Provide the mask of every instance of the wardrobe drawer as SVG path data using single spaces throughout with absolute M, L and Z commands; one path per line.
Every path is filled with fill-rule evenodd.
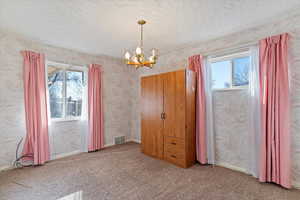
M 165 137 L 165 141 L 164 145 L 165 147 L 165 151 L 174 152 L 180 152 L 184 153 L 185 148 L 184 141 L 183 139 L 172 137 Z
M 183 153 L 179 152 L 171 152 L 165 151 L 164 153 L 164 157 L 166 161 L 173 163 L 182 167 L 185 167 L 185 158 Z

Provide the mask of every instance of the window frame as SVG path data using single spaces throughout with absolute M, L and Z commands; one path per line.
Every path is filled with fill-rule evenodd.
M 74 121 L 78 121 L 82 119 L 82 112 L 80 117 L 67 117 L 66 114 L 66 94 L 67 90 L 66 83 L 66 71 L 72 71 L 83 72 L 85 82 L 84 80 L 83 84 L 84 88 L 83 90 L 82 99 L 86 98 L 85 97 L 85 92 L 87 84 L 88 79 L 88 69 L 86 65 L 81 65 L 83 66 L 77 65 L 69 64 L 57 62 L 46 60 L 45 65 L 45 75 L 46 85 L 47 105 L 48 117 L 51 121 L 52 122 L 63 122 Z M 48 67 L 50 66 L 54 66 L 64 71 L 64 76 L 63 91 L 64 97 L 63 110 L 63 117 L 61 118 L 53 118 L 51 117 L 50 98 L 48 84 Z M 82 107 L 84 106 L 83 104 Z
M 228 88 L 219 88 L 213 89 L 212 87 L 212 91 L 224 91 L 239 90 L 243 90 L 248 89 L 248 86 L 249 84 L 241 86 L 234 86 L 233 84 L 234 70 L 233 59 L 241 58 L 245 57 L 249 57 L 250 59 L 250 65 L 251 63 L 251 55 L 250 50 L 245 50 L 247 51 L 244 51 L 236 53 L 227 54 L 220 56 L 209 57 L 208 62 L 211 69 L 213 63 L 225 61 L 230 61 L 230 75 L 231 73 L 230 80 L 230 87 Z M 212 77 L 211 78 L 210 82 L 211 80 L 212 82 Z M 212 74 L 210 75 L 212 76 Z

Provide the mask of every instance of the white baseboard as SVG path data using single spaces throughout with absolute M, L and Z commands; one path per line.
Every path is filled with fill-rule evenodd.
M 217 162 L 216 165 L 219 166 L 223 167 L 236 171 L 242 172 L 248 174 L 246 169 L 235 166 L 227 163 L 221 162 Z
M 141 141 L 136 139 L 130 139 L 132 140 L 128 140 L 128 142 L 132 142 L 139 143 L 140 145 Z
M 247 170 L 246 169 L 234 166 L 227 163 L 221 162 L 217 162 L 216 165 L 219 166 L 223 167 L 236 171 L 238 171 L 243 173 L 248 174 Z M 293 187 L 297 189 L 300 189 L 300 182 L 296 182 L 292 184 Z
M 294 188 L 299 189 L 300 189 L 300 182 L 296 182 L 292 184 Z
M 126 139 L 125 143 L 130 142 L 142 143 L 138 140 L 132 139 L 131 139 Z M 111 143 L 110 144 L 106 144 L 105 143 L 104 148 L 109 147 L 111 147 L 117 144 Z
M 9 170 L 13 168 L 11 165 L 7 165 L 5 166 L 1 166 L 0 168 L 0 172 L 3 171 Z
M 116 144 L 111 144 L 113 143 L 109 144 L 105 144 L 104 147 L 105 148 L 114 146 Z
M 125 143 L 130 142 L 141 143 L 141 141 L 134 139 L 127 139 Z M 112 143 L 109 144 L 105 144 L 104 147 L 106 148 L 107 147 L 111 147 L 116 145 Z
M 54 160 L 66 157 L 77 154 L 82 153 L 82 151 L 78 150 L 70 152 L 67 153 L 64 153 L 53 156 L 54 157 L 50 159 L 53 160 Z

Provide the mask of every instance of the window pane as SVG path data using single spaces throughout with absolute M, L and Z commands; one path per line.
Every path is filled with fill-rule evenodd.
M 241 58 L 237 58 L 233 60 L 233 85 L 235 86 L 239 86 L 248 85 L 249 79 L 248 75 L 249 73 L 250 57 L 243 57 Z
M 81 116 L 82 104 L 83 84 L 84 77 L 84 73 L 79 71 L 66 71 L 66 116 L 69 117 L 76 117 Z
M 63 116 L 63 108 L 64 104 L 63 91 L 63 87 L 64 75 L 63 70 L 53 66 L 48 66 L 47 70 L 48 76 L 48 87 L 49 91 L 50 107 L 51 118 L 62 118 Z
M 216 62 L 211 64 L 212 80 L 212 87 L 213 89 L 217 89 L 230 88 L 231 86 L 231 62 L 229 61 L 219 61 L 221 62 Z

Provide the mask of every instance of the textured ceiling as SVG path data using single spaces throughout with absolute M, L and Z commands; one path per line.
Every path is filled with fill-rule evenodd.
M 32 39 L 41 41 L 52 45 L 79 50 L 85 52 L 96 54 L 104 54 L 117 57 L 121 57 L 125 49 L 129 48 L 133 48 L 137 45 L 139 37 L 139 28 L 136 23 L 137 20 L 143 18 L 149 22 L 145 27 L 145 44 L 146 48 L 157 47 L 162 53 L 187 44 L 191 44 L 218 37 L 258 25 L 275 16 L 300 6 L 300 0 L 47 0 L 0 0 L 0 29 L 4 29 L 12 32 L 20 33 Z

